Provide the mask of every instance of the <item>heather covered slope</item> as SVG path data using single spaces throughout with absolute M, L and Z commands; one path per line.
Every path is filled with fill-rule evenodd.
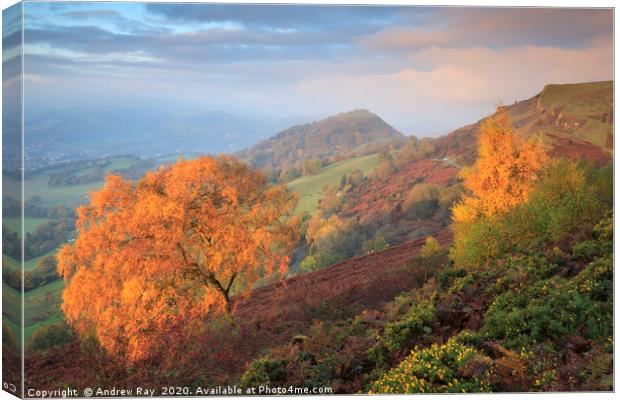
M 505 114 L 500 113 L 481 128 L 480 153 L 474 166 L 462 175 L 466 190 L 450 217 L 454 240 L 447 250 L 428 237 L 418 257 L 411 258 L 407 265 L 418 265 L 425 285 L 412 287 L 381 308 L 365 310 L 353 319 L 319 322 L 297 342 L 273 348 L 265 356 L 255 359 L 239 380 L 242 385 L 301 385 L 313 387 L 329 386 L 346 393 L 509 392 L 542 391 L 608 391 L 613 389 L 613 218 L 612 166 L 596 167 L 582 162 L 547 156 L 542 146 L 521 146 Z M 433 191 L 428 182 L 416 195 L 433 198 Z
M 221 320 L 210 321 L 208 333 L 185 346 L 186 350 L 175 362 L 172 375 L 154 358 L 135 369 L 123 370 L 95 348 L 73 343 L 53 346 L 28 358 L 28 385 L 51 388 L 63 383 L 78 387 L 117 381 L 129 386 L 152 384 L 204 385 L 225 384 L 330 387 L 339 393 L 448 391 L 610 390 L 613 373 L 610 326 L 612 276 L 611 169 L 554 162 L 563 155 L 607 164 L 610 151 L 595 144 L 602 128 L 613 128 L 611 117 L 591 132 L 580 130 L 593 121 L 579 122 L 573 131 L 563 130 L 566 115 L 594 114 L 605 107 L 595 93 L 596 83 L 564 89 L 551 87 L 543 99 L 551 111 L 560 103 L 566 110 L 562 118 L 550 111 L 536 111 L 538 97 L 506 107 L 518 135 L 530 136 L 537 125 L 550 157 L 531 199 L 492 224 L 478 226 L 468 243 L 477 251 L 484 246 L 493 247 L 493 259 L 469 265 L 449 260 L 451 209 L 465 191 L 459 171 L 462 165 L 476 160 L 478 123 L 436 140 L 410 138 L 400 148 L 380 151 L 367 174 L 360 168 L 330 177 L 314 215 L 306 219 L 299 254 L 301 268 L 292 268 L 288 279 L 275 283 L 266 283 L 236 301 L 234 329 Z M 582 107 L 573 107 L 561 102 L 585 99 Z M 345 164 L 330 164 L 320 171 L 329 172 Z M 304 176 L 305 181 L 329 177 L 317 175 Z M 550 121 L 539 119 L 548 113 L 555 115 Z M 431 367 L 417 368 L 424 359 Z M 97 369 L 85 369 L 83 365 L 98 365 Z M 402 381 L 402 370 L 411 380 Z
M 378 158 L 378 165 L 370 172 L 350 171 L 338 182 L 330 182 L 329 186 L 320 188 L 318 215 L 312 219 L 326 226 L 337 227 L 341 232 L 329 245 L 319 246 L 330 256 L 319 257 L 318 265 L 326 266 L 330 262 L 359 254 L 365 243 L 376 246 L 393 245 L 423 237 L 449 224 L 450 208 L 458 198 L 462 190 L 459 178 L 460 167 L 473 163 L 477 155 L 478 135 L 482 121 L 460 128 L 445 136 L 436 139 L 408 137 L 400 148 L 382 151 Z M 505 107 L 517 136 L 522 139 L 540 137 L 547 154 L 553 158 L 563 157 L 604 165 L 610 161 L 613 123 L 611 116 L 611 82 L 598 82 L 569 85 L 549 85 L 537 96 Z
M 408 266 L 408 262 L 420 252 L 425 240 L 417 240 L 376 253 L 344 261 L 317 272 L 305 274 L 255 289 L 250 295 L 239 300 L 235 308 L 234 317 L 239 326 L 239 333 L 231 335 L 204 337 L 198 347 L 208 349 L 209 355 L 200 360 L 200 368 L 194 370 L 195 377 L 205 373 L 211 382 L 222 384 L 233 383 L 241 374 L 250 361 L 269 348 L 287 344 L 294 335 L 308 331 L 316 321 L 336 321 L 353 317 L 364 310 L 379 308 L 400 293 L 418 285 L 423 281 L 419 271 Z M 135 375 L 120 370 L 98 358 L 93 349 L 86 350 L 75 343 L 50 349 L 44 353 L 31 355 L 26 360 L 26 387 L 54 388 L 62 382 L 68 382 L 75 387 L 86 387 L 107 376 L 129 385 L 156 383 L 147 379 L 156 379 L 156 372 L 149 376 L 140 371 Z M 445 246 L 450 243 L 451 237 L 449 231 L 437 232 L 438 241 Z M 100 364 L 98 368 L 83 368 L 96 360 Z

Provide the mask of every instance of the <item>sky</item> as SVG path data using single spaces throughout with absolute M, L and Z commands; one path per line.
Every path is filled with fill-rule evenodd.
M 491 113 L 500 102 L 506 104 L 531 97 L 547 84 L 608 80 L 613 78 L 613 15 L 611 9 L 489 8 L 192 4 L 136 3 L 61 3 L 29 2 L 24 5 L 25 69 L 25 103 L 42 110 L 86 106 L 94 107 L 123 104 L 139 105 L 157 101 L 171 109 L 211 109 L 251 116 L 326 116 L 359 108 L 374 112 L 403 133 L 421 136 L 439 136 Z

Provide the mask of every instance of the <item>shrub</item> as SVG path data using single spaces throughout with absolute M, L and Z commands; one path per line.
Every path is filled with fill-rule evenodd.
M 437 199 L 432 200 L 413 203 L 407 208 L 409 216 L 414 219 L 427 219 L 432 217 L 436 213 L 439 208 L 439 203 Z
M 374 237 L 374 238 L 365 242 L 362 247 L 362 251 L 367 254 L 381 251 L 386 249 L 390 246 L 386 241 L 384 236 L 378 232 Z
M 572 249 L 572 254 L 573 258 L 578 259 L 589 261 L 593 260 L 594 258 L 602 255 L 604 250 L 601 245 L 600 241 L 591 240 L 581 242 L 574 245 Z
M 610 201 L 606 196 L 611 182 L 604 179 L 607 170 L 590 170 L 577 163 L 559 160 L 550 165 L 532 189 L 526 202 L 504 213 L 497 214 L 491 217 L 485 216 L 477 216 L 470 222 L 455 225 L 455 240 L 450 254 L 452 259 L 457 265 L 470 269 L 481 269 L 508 251 L 532 252 L 540 250 L 551 241 L 559 241 L 581 231 L 586 232 L 605 216 L 610 207 Z M 580 248 L 583 251 L 595 249 Z
M 599 258 L 592 262 L 583 270 L 571 280 L 570 289 L 575 290 L 582 294 L 587 295 L 594 300 L 606 304 L 611 307 L 613 288 L 613 266 L 612 255 L 610 254 L 604 257 Z
M 605 217 L 601 219 L 598 224 L 594 227 L 593 231 L 598 239 L 609 244 L 608 249 L 610 252 L 613 248 L 612 244 L 613 236 L 613 218 L 610 211 Z
M 447 268 L 438 273 L 438 280 L 439 284 L 442 289 L 446 289 L 450 287 L 453 283 L 456 278 L 461 278 L 467 276 L 467 271 L 462 268 L 458 268 L 454 267 Z
M 554 345 L 559 348 L 565 345 L 565 339 L 576 332 L 582 332 L 587 339 L 602 341 L 612 334 L 612 311 L 611 302 L 613 265 L 610 257 L 600 258 L 588 265 L 585 269 L 572 279 L 568 280 L 556 276 L 527 286 L 519 292 L 508 291 L 495 298 L 485 315 L 482 333 L 489 339 L 504 340 L 507 348 L 516 348 L 547 340 L 553 341 Z
M 318 269 L 326 267 L 332 265 L 341 261 L 347 258 L 347 256 L 342 250 L 326 249 L 328 250 L 319 251 L 318 255 L 317 264 Z
M 425 243 L 421 250 L 421 256 L 426 259 L 430 259 L 431 258 L 440 252 L 441 248 L 440 244 L 437 241 L 434 237 L 430 236 L 428 236 L 425 241 Z
M 448 263 L 448 249 L 441 249 L 436 241 L 432 237 L 428 237 L 425 245 L 422 249 L 420 255 L 414 257 L 407 263 L 407 267 L 415 277 L 414 281 L 418 286 L 422 285 L 430 279 L 437 276 L 442 273 Z
M 41 351 L 60 346 L 73 342 L 75 339 L 75 335 L 72 329 L 64 323 L 56 323 L 42 327 L 35 331 L 29 341 L 28 346 L 31 350 L 37 351 Z
M 308 255 L 301 261 L 300 266 L 299 268 L 301 272 L 311 272 L 317 270 L 318 268 L 317 260 L 315 255 Z
M 423 340 L 429 336 L 432 332 L 431 323 L 434 312 L 434 306 L 432 301 L 423 302 L 425 303 L 413 305 L 404 319 L 387 324 L 380 343 L 390 352 L 397 351 L 413 340 Z
M 545 240 L 560 240 L 568 235 L 593 225 L 603 217 L 611 205 L 602 193 L 606 192 L 606 186 L 611 186 L 612 180 L 607 181 L 599 178 L 604 175 L 605 169 L 593 170 L 577 163 L 564 160 L 558 160 L 549 167 L 530 195 L 530 199 L 521 211 L 524 223 L 520 232 L 512 231 L 512 240 L 520 239 L 534 239 L 539 238 Z
M 240 379 L 240 385 L 243 387 L 254 387 L 266 385 L 271 385 L 282 381 L 286 375 L 286 366 L 284 360 L 278 360 L 263 358 L 262 359 L 254 360 L 249 367 L 244 373 Z
M 432 332 L 431 324 L 434 312 L 434 304 L 432 300 L 428 300 L 419 304 L 412 304 L 404 317 L 389 323 L 385 326 L 383 334 L 377 337 L 377 343 L 369 349 L 367 353 L 369 360 L 373 363 L 375 367 L 380 369 L 386 367 L 387 354 L 393 352 L 401 351 L 408 348 L 414 343 L 428 343 Z M 403 302 L 408 302 L 408 296 L 400 296 L 394 301 L 402 306 Z M 399 307 L 396 307 L 396 313 Z
M 3 322 L 2 327 L 2 342 L 3 346 L 8 346 L 12 350 L 17 351 L 19 348 L 17 337 L 14 331 L 7 324 Z
M 560 268 L 558 264 L 550 260 L 541 253 L 535 253 L 533 254 L 519 254 L 502 259 L 501 263 L 505 266 L 503 276 L 499 279 L 506 278 L 511 279 L 516 282 L 519 280 L 532 283 L 537 281 L 550 278 L 557 273 Z M 554 259 L 558 257 L 557 248 L 553 249 L 549 257 Z
M 319 172 L 321 168 L 321 161 L 317 159 L 313 159 L 311 160 L 304 160 L 302 164 L 302 171 L 303 175 L 311 175 L 315 174 Z
M 456 339 L 452 339 L 442 345 L 434 344 L 430 347 L 421 350 L 416 347 L 406 359 L 371 385 L 369 394 L 392 393 L 465 392 L 486 392 L 491 390 L 490 379 L 492 361 L 473 348 L 459 343 Z
M 413 186 L 405 196 L 403 206 L 405 210 L 408 210 L 413 217 L 424 218 L 431 217 L 439 206 L 439 190 L 436 185 L 423 183 L 420 183 Z
M 477 270 L 484 269 L 487 264 L 495 259 L 504 252 L 507 244 L 503 236 L 499 221 L 486 218 L 482 218 L 469 226 L 458 228 L 463 229 L 456 233 L 453 245 L 450 250 L 450 258 L 459 266 L 471 270 Z

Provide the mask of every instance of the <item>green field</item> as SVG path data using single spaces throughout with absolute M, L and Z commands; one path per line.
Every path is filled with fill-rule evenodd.
M 42 287 L 26 292 L 24 300 L 25 304 L 24 317 L 25 315 L 25 340 L 27 341 L 34 331 L 42 326 L 59 321 L 61 317 L 59 306 L 61 302 L 62 294 L 64 287 L 64 281 L 60 279 Z M 21 318 L 20 309 L 21 305 L 20 292 L 3 283 L 2 285 L 3 295 L 3 315 L 5 319 L 12 323 L 9 325 L 14 328 L 18 335 L 18 325 Z
M 25 234 L 33 232 L 38 226 L 43 224 L 50 220 L 46 218 L 32 218 L 26 217 L 24 220 L 24 224 Z M 6 217 L 2 219 L 3 224 L 8 227 L 8 229 L 15 232 L 19 232 L 21 228 L 21 217 Z
M 63 205 L 70 207 L 75 207 L 87 201 L 87 196 L 89 192 L 99 189 L 102 185 L 103 181 L 94 182 L 81 185 L 57 186 L 48 186 L 49 174 L 60 173 L 75 174 L 70 167 L 60 167 L 53 169 L 44 171 L 30 178 L 25 180 L 24 197 L 27 200 L 34 196 L 40 196 L 42 200 L 41 206 L 46 207 L 52 207 Z M 129 157 L 113 157 L 110 164 L 105 169 L 106 171 L 129 167 L 137 161 L 133 158 Z M 9 177 L 5 177 L 4 189 L 6 193 L 19 193 L 20 189 L 20 181 Z M 80 175 L 87 173 L 80 171 Z M 88 171 L 86 167 L 83 171 Z
M 35 269 L 38 263 L 43 257 L 55 255 L 59 247 L 57 247 L 40 256 L 26 261 L 24 265 L 24 270 L 29 271 Z M 16 259 L 5 254 L 2 254 L 3 262 L 7 263 L 11 267 L 15 269 L 20 269 L 20 261 Z
M 341 178 L 345 175 L 355 170 L 359 170 L 366 174 L 373 170 L 378 165 L 379 159 L 378 153 L 372 155 L 354 158 L 338 162 L 327 166 L 321 169 L 318 174 L 302 177 L 290 182 L 288 186 L 292 191 L 299 194 L 299 202 L 295 211 L 296 213 L 305 212 L 312 214 L 318 209 L 318 201 L 323 197 L 325 185 L 331 185 L 338 184 Z
M 7 285 L 3 281 L 2 286 L 2 297 L 3 315 L 13 322 L 18 324 L 21 318 L 21 313 L 20 309 L 21 307 L 20 292 Z

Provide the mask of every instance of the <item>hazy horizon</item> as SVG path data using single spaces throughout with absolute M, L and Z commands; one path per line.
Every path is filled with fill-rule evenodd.
M 529 98 L 551 83 L 572 83 L 612 79 L 612 13 L 611 9 L 425 7 L 183 4 L 139 3 L 40 3 L 24 3 L 26 113 L 78 107 L 108 107 L 126 103 L 136 108 L 152 104 L 163 104 L 171 114 L 196 110 L 215 110 L 251 117 L 277 118 L 306 117 L 318 118 L 360 108 L 374 112 L 403 133 L 436 137 L 493 112 L 494 105 Z

